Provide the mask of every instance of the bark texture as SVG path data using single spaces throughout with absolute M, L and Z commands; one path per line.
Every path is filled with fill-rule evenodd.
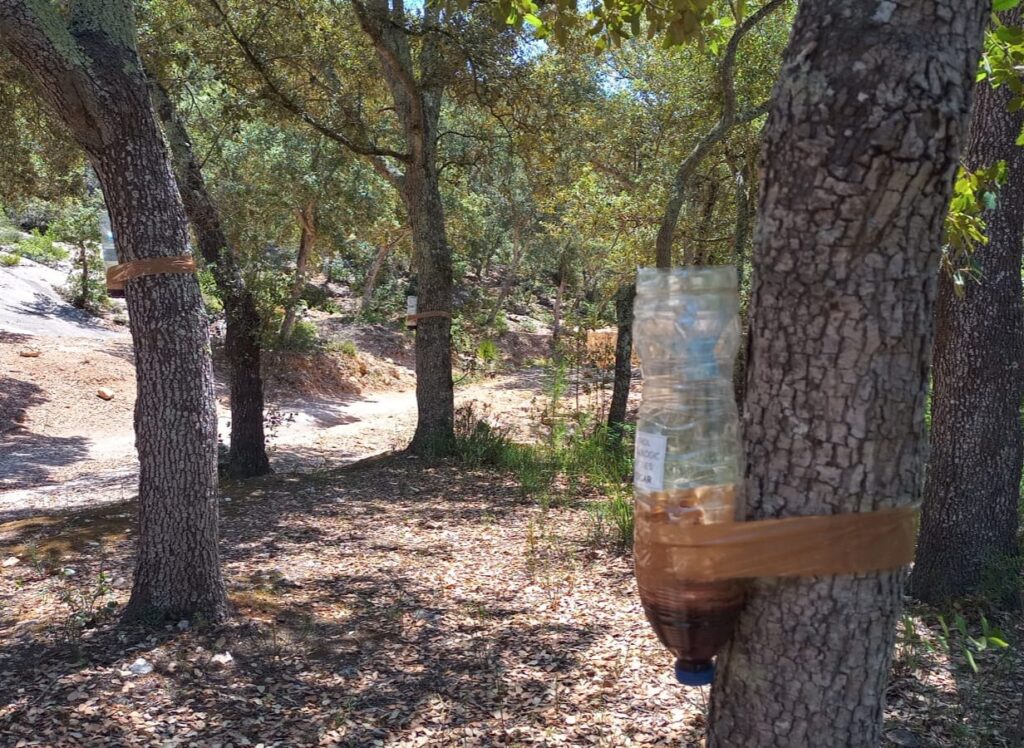
M 369 0 L 366 4 L 354 3 L 361 26 L 373 43 L 392 97 L 408 151 L 403 175 L 389 177 L 398 189 L 408 216 L 414 255 L 419 313 L 438 312 L 443 314 L 418 319 L 416 333 L 417 425 L 409 450 L 418 454 L 445 455 L 454 448 L 454 391 L 452 375 L 451 322 L 453 287 L 452 253 L 447 238 L 437 159 L 438 129 L 444 84 L 448 77 L 435 31 L 424 34 L 419 51 L 418 66 L 414 64 L 402 0 Z M 425 19 L 435 24 L 437 9 L 427 8 Z
M 620 287 L 615 297 L 617 331 L 613 388 L 608 418 L 608 426 L 613 438 L 622 441 L 628 406 L 628 400 L 632 378 L 632 329 L 634 316 L 633 311 L 636 290 L 634 282 Z
M 264 429 L 264 390 L 261 371 L 260 319 L 253 296 L 245 286 L 239 265 L 221 225 L 219 212 L 208 190 L 188 133 L 173 101 L 157 80 L 149 76 L 152 99 L 168 144 L 180 194 L 205 264 L 211 271 L 224 306 L 226 320 L 225 351 L 229 366 L 231 423 L 230 441 L 226 473 L 227 477 L 242 479 L 270 473 Z
M 919 494 L 925 446 L 924 418 L 938 260 L 944 218 L 959 157 L 988 3 L 944 0 L 806 0 L 800 4 L 766 129 L 753 279 L 751 349 L 744 417 L 747 464 L 745 484 L 749 519 L 867 511 L 914 502 Z M 874 746 L 880 743 L 886 681 L 895 622 L 900 610 L 904 571 L 805 579 L 757 579 L 732 641 L 722 653 L 712 698 L 708 745 L 733 747 Z
M 983 168 L 1003 159 L 1008 167 L 1008 180 L 1000 190 L 997 207 L 985 214 L 989 243 L 976 249 L 981 278 L 966 284 L 962 298 L 956 295 L 950 275 L 941 273 L 936 310 L 930 448 L 916 561 L 909 584 L 912 595 L 934 605 L 982 591 L 1003 604 L 1015 604 L 1019 570 L 1018 512 L 1022 457 L 1022 432 L 1019 412 L 1024 391 L 1024 312 L 1022 308 L 1021 266 L 1024 235 L 1024 150 L 1014 143 L 1024 124 L 1024 111 L 1007 112 L 1013 93 L 1005 86 L 995 89 L 982 82 L 978 89 L 964 159 L 967 169 Z M 1009 26 L 1020 25 L 1022 13 L 1015 11 L 1004 19 Z
M 218 620 L 227 612 L 227 602 L 219 566 L 215 405 L 206 318 L 196 277 L 173 273 L 129 280 L 125 290 L 134 345 L 138 390 L 135 414 L 136 443 L 140 463 L 138 548 L 134 582 L 126 616 L 153 618 L 199 614 Z M 150 103 L 146 81 L 137 53 L 131 4 L 125 0 L 84 0 L 74 3 L 67 23 L 50 3 L 0 0 L 0 42 L 34 75 L 39 90 L 86 153 L 101 183 L 117 239 L 120 260 L 189 254 L 185 215 Z

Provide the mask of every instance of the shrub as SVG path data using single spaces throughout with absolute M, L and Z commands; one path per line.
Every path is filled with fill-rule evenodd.
M 276 335 L 272 340 L 272 347 L 299 352 L 309 353 L 322 349 L 322 343 L 315 324 L 307 320 L 296 320 L 291 335 L 283 347 Z
M 33 229 L 29 237 L 23 239 L 18 246 L 18 254 L 24 257 L 48 266 L 54 266 L 68 258 L 68 252 L 55 244 L 56 237 L 52 229 L 47 229 L 46 234 L 41 234 L 38 229 Z
M 358 352 L 355 342 L 351 340 L 346 340 L 342 341 L 331 341 L 327 346 L 327 350 L 341 353 L 349 357 L 355 357 Z
M 21 258 L 18 254 L 12 253 L 5 253 L 0 256 L 0 266 L 8 267 L 16 265 L 20 262 Z

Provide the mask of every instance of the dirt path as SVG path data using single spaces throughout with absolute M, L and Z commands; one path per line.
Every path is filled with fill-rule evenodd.
M 131 352 L 127 341 L 92 341 L 78 338 L 47 344 L 39 357 L 25 357 L 20 354 L 34 349 L 37 339 L 10 335 L 0 349 L 0 422 L 7 430 L 0 434 L 0 521 L 119 502 L 134 496 L 137 472 L 132 415 L 135 394 Z M 306 472 L 336 467 L 403 447 L 410 439 L 416 423 L 415 393 L 409 389 L 329 397 L 288 398 L 272 403 L 268 447 L 275 472 Z M 487 403 L 478 409 L 525 421 L 541 382 L 540 371 L 486 380 L 457 390 L 457 401 Z M 218 405 L 221 438 L 230 433 L 228 403 L 221 401 Z M 95 395 L 100 386 L 112 388 L 115 398 L 106 402 Z

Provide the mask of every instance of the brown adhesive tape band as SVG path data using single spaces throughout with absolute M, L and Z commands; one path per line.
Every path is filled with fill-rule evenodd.
M 443 311 L 428 311 L 406 316 L 408 320 L 416 320 L 428 318 L 446 318 L 451 319 L 452 317 L 451 313 Z
M 666 522 L 637 522 L 637 549 L 656 549 L 652 555 L 638 550 L 637 564 L 654 568 L 671 568 L 674 578 L 702 581 L 763 577 L 824 576 L 895 569 L 913 562 L 917 527 L 917 507 L 905 507 L 862 513 L 851 513 L 826 516 L 806 516 L 756 521 L 677 526 Z
M 157 257 L 135 260 L 108 268 L 106 277 L 108 290 L 122 290 L 126 281 L 131 279 L 149 275 L 167 273 L 194 273 L 196 269 L 194 259 L 190 256 L 176 256 L 174 257 Z

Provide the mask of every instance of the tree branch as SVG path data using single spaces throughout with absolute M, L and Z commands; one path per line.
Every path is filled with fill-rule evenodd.
M 336 142 L 353 152 L 368 158 L 371 165 L 377 173 L 394 186 L 400 187 L 402 176 L 390 167 L 383 159 L 389 157 L 403 163 L 409 162 L 409 154 L 368 144 L 364 145 L 356 142 L 345 134 L 329 126 L 311 114 L 301 103 L 286 93 L 272 76 L 268 66 L 251 45 L 234 27 L 224 9 L 217 0 L 208 0 L 211 6 L 221 18 L 231 37 L 239 47 L 247 61 L 261 79 L 272 101 L 327 138 Z

